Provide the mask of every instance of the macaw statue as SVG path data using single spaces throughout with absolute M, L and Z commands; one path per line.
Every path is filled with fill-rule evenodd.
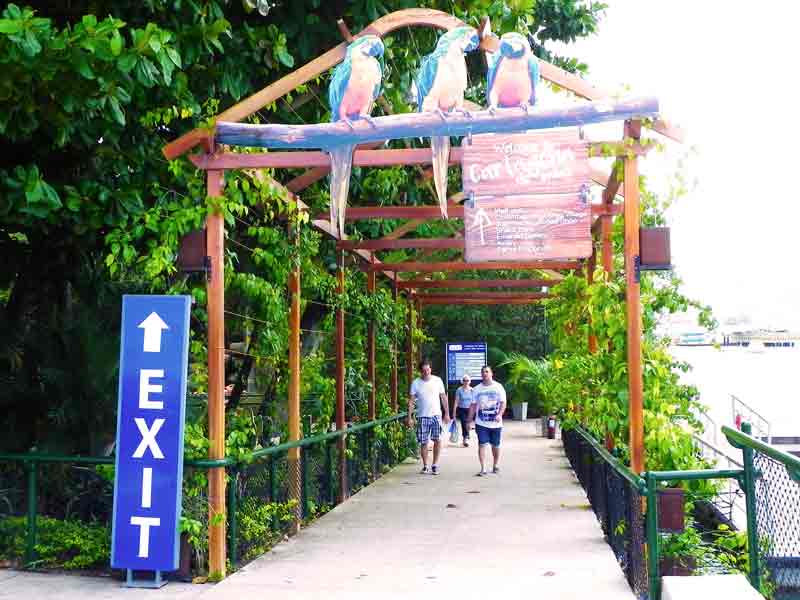
M 538 63 L 532 52 L 528 39 L 519 33 L 511 32 L 501 36 L 498 51 L 488 55 L 489 61 L 487 95 L 489 109 L 492 113 L 498 108 L 522 107 L 526 111 L 536 103 L 536 89 L 540 79 Z
M 433 52 L 422 59 L 415 83 L 417 93 L 418 111 L 423 112 L 437 112 L 444 119 L 447 112 L 459 111 L 469 117 L 468 112 L 463 109 L 465 91 L 468 84 L 467 70 L 464 54 L 477 49 L 480 41 L 478 33 L 474 28 L 463 26 L 449 31 L 440 37 Z M 442 216 L 447 219 L 447 180 L 450 143 L 449 136 L 433 136 L 431 140 L 432 160 L 435 187 Z
M 329 89 L 329 98 L 332 122 L 343 121 L 353 130 L 352 121 L 362 119 L 372 123 L 371 112 L 382 87 L 384 45 L 379 37 L 371 35 L 356 38 L 347 48 L 345 58 L 334 70 Z M 332 225 L 337 228 L 340 234 L 344 234 L 344 225 L 354 145 L 347 144 L 327 149 L 331 157 L 330 212 Z

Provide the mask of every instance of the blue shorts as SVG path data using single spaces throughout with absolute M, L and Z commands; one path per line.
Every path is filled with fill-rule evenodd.
M 433 417 L 418 417 L 416 430 L 417 440 L 420 445 L 427 444 L 428 440 L 439 441 L 442 429 L 440 416 L 435 416 Z
M 502 427 L 491 428 L 476 424 L 475 428 L 477 434 L 479 445 L 484 445 L 491 444 L 492 447 L 500 447 L 501 439 Z

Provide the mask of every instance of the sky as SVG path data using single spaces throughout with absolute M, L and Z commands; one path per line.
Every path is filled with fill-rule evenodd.
M 719 321 L 742 315 L 750 317 L 754 326 L 800 330 L 800 193 L 795 174 L 800 172 L 800 152 L 793 152 L 800 141 L 799 113 L 800 3 L 792 0 L 764 0 L 756 4 L 708 0 L 605 0 L 609 6 L 596 35 L 556 51 L 580 58 L 591 68 L 587 79 L 599 87 L 619 91 L 627 86 L 631 95 L 658 97 L 663 116 L 687 129 L 686 145 L 669 143 L 665 155 L 644 158 L 641 169 L 665 193 L 669 173 L 674 172 L 678 157 L 688 154 L 687 169 L 696 187 L 669 211 L 673 262 L 688 295 L 712 306 Z

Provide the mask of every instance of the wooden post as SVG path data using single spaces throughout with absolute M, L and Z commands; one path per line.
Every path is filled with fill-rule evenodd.
M 208 389 L 209 459 L 221 459 L 225 457 L 225 423 L 224 300 L 224 220 L 221 212 L 216 211 L 207 217 L 207 254 L 210 259 L 210 272 L 207 284 L 208 349 Z M 226 496 L 225 492 L 226 482 L 225 468 L 217 467 L 208 470 L 209 524 L 208 528 L 209 562 L 209 572 L 212 576 L 221 578 L 226 576 Z M 208 171 L 207 176 L 207 196 L 219 198 L 222 194 L 224 171 Z
M 398 352 L 397 335 L 395 334 L 392 341 L 392 361 L 391 384 L 391 393 L 392 411 L 395 415 L 398 411 Z M 396 304 L 398 300 L 398 286 L 396 278 L 392 280 L 392 295 L 394 303 Z
M 415 301 L 415 307 L 417 324 L 417 328 L 421 330 L 423 326 L 422 313 L 422 305 L 421 301 L 418 297 Z M 422 358 L 422 347 L 419 343 L 416 349 L 416 357 L 415 364 L 421 362 Z
M 376 416 L 376 395 L 377 397 L 375 357 L 376 353 L 375 324 L 374 319 L 370 319 L 368 326 L 367 370 L 368 378 L 371 387 L 368 402 L 368 420 L 375 420 Z M 370 295 L 374 295 L 376 290 L 376 273 L 373 271 L 367 273 L 367 290 Z
M 339 307 L 336 311 L 336 423 L 337 432 L 345 429 L 345 318 L 343 308 Z M 342 502 L 348 498 L 347 473 L 346 439 L 344 435 L 337 440 L 339 460 L 339 501 Z M 337 269 L 338 292 L 341 297 L 344 293 L 345 286 L 344 253 L 340 251 L 337 255 L 338 271 Z
M 300 301 L 301 297 L 300 268 L 299 263 L 290 270 L 288 283 L 290 296 L 289 331 L 288 425 L 289 441 L 296 441 L 300 439 L 300 387 L 301 378 L 300 355 Z M 294 518 L 291 527 L 293 533 L 297 533 L 300 528 L 304 507 L 302 506 L 300 448 L 291 448 L 288 452 L 289 498 L 297 501 L 297 505 L 294 511 Z M 289 233 L 295 252 L 298 248 L 299 242 L 298 222 L 289 222 Z
M 410 387 L 413 380 L 414 366 L 414 342 L 413 338 L 414 318 L 414 303 L 412 295 L 410 293 L 409 296 L 407 306 L 407 341 L 406 354 L 406 384 L 405 389 L 407 394 L 409 393 Z
M 625 236 L 625 263 L 627 326 L 627 346 L 629 401 L 629 441 L 631 452 L 631 468 L 637 475 L 643 473 L 645 468 L 643 418 L 643 390 L 641 341 L 642 335 L 642 325 L 639 274 L 639 184 L 637 156 L 624 159 L 624 189 L 625 207 L 624 214 Z M 641 125 L 639 121 L 626 122 L 626 137 L 637 139 L 640 135 Z

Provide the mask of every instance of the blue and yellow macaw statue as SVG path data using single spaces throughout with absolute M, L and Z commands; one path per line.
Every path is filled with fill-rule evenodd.
M 375 101 L 381 93 L 382 85 L 384 44 L 378 36 L 367 35 L 358 38 L 347 47 L 345 59 L 335 68 L 329 88 L 329 98 L 332 122 L 343 121 L 353 128 L 352 121 L 362 119 L 371 122 L 371 114 Z M 331 157 L 330 213 L 332 226 L 338 227 L 339 234 L 344 234 L 344 225 L 354 145 L 349 144 L 327 149 Z
M 504 34 L 501 38 L 498 51 L 488 55 L 489 61 L 487 93 L 487 101 L 491 112 L 498 108 L 522 107 L 526 111 L 536 103 L 536 89 L 540 81 L 539 66 L 537 60 L 533 55 L 529 41 L 526 37 L 518 33 L 512 32 Z
M 469 114 L 463 108 L 465 91 L 468 84 L 467 69 L 464 57 L 466 53 L 477 49 L 480 41 L 478 33 L 474 28 L 465 26 L 453 29 L 441 36 L 434 51 L 423 59 L 415 83 L 417 91 L 418 111 L 423 112 L 438 112 L 444 120 L 446 112 L 460 111 Z M 431 138 L 432 159 L 435 187 L 443 217 L 447 219 L 447 180 L 450 142 L 448 136 L 435 136 Z

